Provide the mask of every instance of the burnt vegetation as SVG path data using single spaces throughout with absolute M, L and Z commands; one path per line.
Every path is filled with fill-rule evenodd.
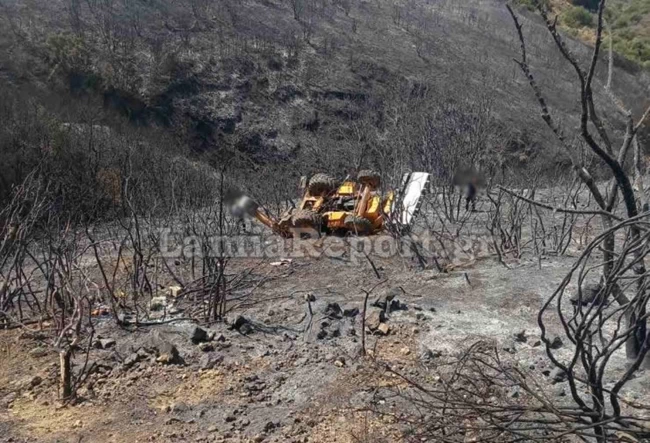
M 235 349 L 248 357 L 276 355 L 273 370 L 290 360 L 290 370 L 308 365 L 294 353 L 329 339 L 336 354 L 323 359 L 355 374 L 323 403 L 347 412 L 356 425 L 344 435 L 351 441 L 511 442 L 528 441 L 647 441 L 649 400 L 634 381 L 650 369 L 646 256 L 650 253 L 646 168 L 650 114 L 647 70 L 615 54 L 615 40 L 607 40 L 607 1 L 575 3 L 592 11 L 573 18 L 593 28 L 595 39 L 589 46 L 562 32 L 548 2 L 457 1 L 249 0 L 116 1 L 112 0 L 0 0 L 0 334 L 14 334 L 56 356 L 51 385 L 35 379 L 13 391 L 0 387 L 0 409 L 22 401 L 15 393 L 53 386 L 60 408 L 92 407 L 93 386 L 102 386 L 108 402 L 130 370 L 151 378 L 154 368 L 187 367 L 220 379 L 238 371 L 252 402 L 280 405 L 248 365 L 255 359 L 225 364 L 232 342 L 263 336 Z M 409 292 L 390 280 L 438 281 L 460 275 L 467 291 L 482 291 L 483 276 L 470 272 L 488 261 L 507 274 L 531 263 L 539 272 L 553 259 L 565 267 L 541 302 L 523 302 L 540 330 L 534 333 L 548 373 L 541 378 L 514 356 L 516 348 L 470 330 L 453 352 L 425 349 L 415 364 L 397 364 L 381 343 L 391 335 L 410 340 L 422 331 L 398 326 Z M 242 194 L 252 196 L 264 217 L 275 219 L 296 206 L 300 178 L 326 173 L 339 179 L 366 171 L 383 191 L 397 188 L 405 172 L 424 171 L 431 175 L 413 226 L 391 219 L 384 232 L 407 257 L 356 249 L 355 236 L 305 240 L 313 252 L 340 246 L 341 256 L 289 258 L 250 252 L 300 244 L 300 238 L 282 239 L 230 209 L 231 201 Z M 235 435 L 255 441 L 309 441 L 297 412 L 278 411 L 288 430 L 270 420 L 255 437 L 241 427 Z M 354 306 L 320 305 L 351 272 L 360 272 Z M 189 326 L 191 351 L 157 334 L 177 334 Z M 105 359 L 98 353 L 116 346 L 108 332 L 133 345 Z M 356 253 L 364 259 L 354 267 L 340 265 Z M 182 422 L 194 426 L 195 418 L 181 408 Z M 561 395 L 550 394 L 548 384 L 566 386 Z M 229 242 L 236 238 L 253 239 L 239 249 Z M 224 422 L 241 424 L 238 408 Z M 250 312 L 268 316 L 269 322 L 247 318 Z M 309 389 L 288 397 L 318 397 Z M 186 437 L 175 433 L 161 435 L 173 442 Z M 198 430 L 205 441 L 218 431 Z M 224 409 L 213 392 L 213 410 Z M 419 322 L 427 318 L 413 301 Z M 525 331 L 516 336 L 517 343 L 527 343 Z M 411 353 L 408 345 L 400 351 L 402 361 Z M 272 346 L 289 342 L 282 353 Z M 303 221 L 321 220 L 309 212 Z M 274 381 L 280 389 L 287 374 Z

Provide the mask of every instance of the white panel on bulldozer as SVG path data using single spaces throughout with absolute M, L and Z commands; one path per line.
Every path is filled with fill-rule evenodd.
M 403 179 L 403 183 L 398 202 L 400 211 L 399 218 L 399 222 L 402 226 L 409 227 L 418 211 L 420 206 L 422 196 L 427 188 L 430 174 L 422 172 L 414 172 L 405 174 Z

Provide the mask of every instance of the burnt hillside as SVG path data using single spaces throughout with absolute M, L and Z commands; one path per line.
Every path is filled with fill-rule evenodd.
M 531 91 L 512 59 L 518 56 L 519 47 L 511 20 L 502 0 L 414 0 L 398 2 L 391 0 L 139 0 L 130 2 L 62 0 L 44 2 L 29 0 L 3 0 L 0 28 L 0 77 L 4 86 L 32 96 L 46 93 L 66 97 L 66 104 L 92 99 L 103 109 L 124 117 L 137 126 L 163 128 L 190 146 L 194 152 L 242 154 L 256 163 L 294 164 L 300 172 L 317 169 L 340 169 L 367 162 L 368 151 L 381 144 L 386 152 L 393 146 L 412 146 L 417 152 L 404 161 L 402 167 L 421 167 L 422 159 L 450 139 L 439 134 L 463 132 L 462 127 L 483 120 L 482 132 L 489 127 L 490 135 L 483 141 L 499 161 L 519 168 L 534 162 L 550 165 L 565 161 L 557 153 L 552 135 L 542 123 Z M 577 125 L 578 100 L 575 76 L 552 45 L 551 38 L 533 14 L 522 9 L 532 65 L 552 107 L 568 131 Z M 614 80 L 615 91 L 634 110 L 641 108 L 648 93 L 649 76 L 643 71 L 616 69 Z M 614 126 L 620 124 L 615 108 L 602 92 L 599 99 Z M 574 49 L 584 61 L 589 58 L 589 48 L 572 40 Z

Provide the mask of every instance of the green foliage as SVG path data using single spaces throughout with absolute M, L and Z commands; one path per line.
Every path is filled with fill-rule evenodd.
M 546 8 L 548 8 L 550 4 L 549 5 L 549 0 L 513 0 L 513 4 L 523 7 L 531 11 L 533 11 L 537 10 L 538 5 L 540 5 Z
M 591 11 L 597 11 L 600 3 L 600 0 L 571 0 L 571 3 L 576 6 L 583 7 Z
M 583 7 L 579 6 L 575 6 L 570 8 L 563 12 L 561 16 L 563 24 L 571 28 L 589 27 L 593 25 L 593 19 L 592 15 L 588 10 Z

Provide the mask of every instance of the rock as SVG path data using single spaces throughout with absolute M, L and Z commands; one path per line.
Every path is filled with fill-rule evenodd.
M 214 341 L 220 342 L 222 343 L 226 341 L 226 337 L 222 334 L 218 334 L 220 335 L 215 336 Z
M 343 316 L 346 317 L 352 318 L 356 317 L 359 313 L 359 309 L 357 308 L 349 308 L 343 310 Z
M 244 335 L 249 335 L 253 333 L 255 331 L 254 330 L 251 324 L 247 323 L 246 323 L 239 328 L 239 332 Z
M 372 331 L 378 329 L 381 324 L 386 321 L 386 317 L 384 311 L 377 309 L 372 309 L 366 316 L 365 324 L 368 329 Z
M 521 331 L 515 334 L 515 341 L 521 343 L 526 343 L 527 341 L 526 331 L 524 330 Z
M 321 340 L 326 338 L 327 336 L 327 331 L 322 329 L 317 333 L 317 339 Z
M 346 363 L 345 358 L 340 356 L 336 358 L 334 362 L 334 365 L 338 367 L 344 367 Z
M 102 339 L 104 338 L 98 340 L 99 346 L 102 349 L 108 349 L 113 347 L 116 345 L 116 341 L 111 338 Z
M 399 300 L 395 299 L 390 302 L 390 305 L 389 312 L 393 312 L 401 310 L 408 310 L 407 304 L 401 303 Z
M 180 286 L 170 286 L 168 289 L 168 293 L 171 297 L 176 298 L 177 298 L 179 294 L 182 289 Z
M 556 350 L 562 347 L 563 346 L 563 342 L 561 338 L 558 336 L 554 336 L 550 341 L 550 348 Z
M 165 296 L 157 296 L 159 297 L 154 297 L 151 299 L 149 307 L 150 311 L 160 311 L 164 310 L 167 305 L 167 301 Z
M 519 398 L 520 396 L 520 389 L 517 387 L 515 387 L 511 389 L 509 393 L 509 397 L 514 398 Z
M 17 395 L 15 392 L 11 392 L 3 397 L 0 401 L 0 408 L 8 408 L 13 402 L 17 397 Z
M 406 355 L 410 354 L 411 351 L 410 350 L 408 347 L 403 347 L 400 351 L 400 352 L 402 355 Z
M 550 372 L 549 376 L 551 379 L 553 384 L 564 382 L 567 378 L 567 376 L 566 372 L 559 368 L 555 368 Z
M 250 321 L 246 318 L 242 316 L 238 316 L 233 323 L 230 328 L 232 330 L 236 330 L 244 335 L 248 335 L 253 333 L 254 329 Z
M 601 304 L 605 292 L 600 284 L 596 283 L 587 283 L 583 285 L 581 293 L 577 291 L 570 299 L 571 303 L 575 305 L 581 304 L 584 305 L 588 305 L 593 303 L 597 304 Z
M 181 362 L 180 356 L 177 349 L 173 344 L 166 342 L 159 344 L 158 349 L 159 354 L 155 361 L 165 364 L 175 364 Z
M 41 384 L 43 380 L 42 379 L 40 376 L 33 376 L 29 381 L 29 387 L 33 388 Z
M 224 358 L 222 355 L 205 354 L 200 358 L 199 365 L 200 369 L 207 370 L 214 368 L 223 362 Z
M 421 352 L 420 356 L 420 360 L 424 362 L 429 362 L 442 356 L 442 352 L 438 350 L 425 349 Z
M 123 367 L 128 369 L 135 365 L 137 363 L 145 359 L 144 358 L 141 354 L 140 354 L 136 352 L 132 353 L 124 359 L 123 363 Z
M 335 319 L 340 319 L 342 316 L 343 312 L 339 304 L 337 303 L 329 303 L 325 308 L 324 313 L 327 317 Z
M 200 327 L 196 326 L 193 330 L 190 338 L 193 343 L 196 344 L 209 341 L 209 337 L 207 331 Z
M 390 331 L 390 327 L 385 323 L 380 323 L 379 327 L 376 330 L 376 332 L 381 334 L 382 335 L 388 335 Z
M 213 352 L 214 350 L 214 345 L 213 345 L 210 343 L 202 343 L 197 347 L 203 352 Z
M 48 352 L 47 348 L 39 346 L 33 349 L 29 352 L 30 356 L 34 357 L 35 358 L 40 358 L 45 356 L 49 353 Z

